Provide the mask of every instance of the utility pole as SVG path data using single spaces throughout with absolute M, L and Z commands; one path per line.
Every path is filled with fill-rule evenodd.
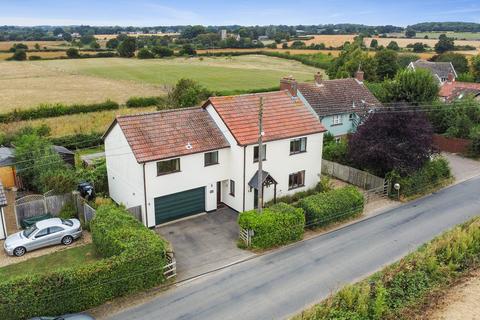
M 259 150 L 258 155 L 258 187 L 257 185 L 258 191 L 258 211 L 261 215 L 263 207 L 263 170 L 262 166 L 263 158 L 263 134 L 264 136 L 263 127 L 263 97 L 260 97 L 259 110 L 259 131 L 258 146 Z

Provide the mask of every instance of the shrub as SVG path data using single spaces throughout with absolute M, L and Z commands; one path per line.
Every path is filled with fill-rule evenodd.
M 137 56 L 138 59 L 153 59 L 155 56 L 151 51 L 146 48 L 143 48 L 138 51 Z
M 294 204 L 301 199 L 314 194 L 321 192 L 325 192 L 329 191 L 333 189 L 332 184 L 328 176 L 322 176 L 319 183 L 315 187 L 308 190 L 304 191 L 297 192 L 292 195 L 288 195 L 276 198 L 276 202 L 279 203 Z M 272 200 L 266 203 L 265 202 L 265 207 L 269 207 L 274 205 L 274 201 Z
M 255 210 L 240 213 L 238 221 L 241 228 L 254 231 L 251 245 L 253 248 L 264 249 L 287 244 L 302 239 L 304 231 L 305 219 L 303 210 L 284 203 L 280 203 L 264 209 L 261 215 Z
M 396 319 L 408 319 L 412 309 L 424 307 L 424 299 L 433 288 L 447 284 L 466 271 L 478 267 L 480 256 L 480 219 L 478 217 L 445 233 L 419 249 L 392 265 L 363 281 L 346 287 L 323 302 L 294 319 Z
M 88 264 L 55 270 L 45 273 L 33 275 L 27 275 L 0 282 L 0 318 L 5 320 L 30 318 L 39 314 L 61 314 L 82 311 L 101 304 L 116 297 L 153 287 L 164 282 L 163 268 L 166 264 L 167 243 L 155 233 L 145 227 L 125 210 L 114 206 L 103 206 L 97 209 L 95 218 L 91 221 L 91 226 L 93 241 L 96 251 L 102 255 L 104 259 Z
M 162 101 L 162 97 L 155 97 L 151 96 L 153 97 L 132 97 L 127 100 L 126 105 L 129 108 L 138 108 L 143 107 L 154 106 L 160 104 Z
M 59 218 L 66 219 L 76 218 L 77 216 L 77 212 L 75 207 L 73 203 L 72 202 L 68 202 L 70 203 L 65 204 L 61 210 L 58 216 Z
M 313 195 L 300 200 L 297 205 L 305 211 L 306 219 L 306 226 L 310 228 L 322 227 L 335 222 L 344 220 L 358 215 L 363 211 L 364 203 L 364 196 L 358 189 L 352 186 L 348 186 L 343 188 L 332 190 L 328 192 Z
M 400 183 L 400 196 L 409 197 L 416 195 L 424 194 L 437 187 L 447 179 L 451 179 L 451 172 L 448 161 L 442 157 L 438 157 L 427 162 L 423 167 L 409 175 L 403 177 L 395 171 L 388 174 L 387 178 L 391 180 L 392 184 L 396 183 Z M 397 196 L 397 191 L 395 190 L 390 190 L 391 194 Z
M 43 58 L 40 56 L 32 55 L 28 57 L 28 60 L 34 61 L 36 60 L 40 60 Z
M 347 141 L 346 141 L 342 139 L 338 143 L 334 141 L 327 144 L 323 147 L 323 159 L 343 164 L 347 164 L 348 163 L 347 159 L 348 145 Z
M 74 114 L 95 112 L 109 110 L 114 110 L 119 108 L 119 104 L 110 100 L 100 103 L 95 103 L 86 105 L 78 104 L 67 105 L 61 104 L 42 104 L 35 108 L 27 109 L 15 110 L 11 112 L 0 114 L 0 123 L 6 123 L 27 120 L 55 117 Z
M 102 137 L 102 133 L 94 132 L 89 133 L 80 133 L 59 137 L 53 137 L 49 138 L 50 142 L 55 145 L 60 145 L 65 147 L 68 149 L 77 149 L 86 148 L 90 147 L 97 146 L 103 143 Z
M 66 53 L 67 57 L 71 59 L 80 58 L 80 54 L 78 49 L 76 48 L 68 48 L 66 51 Z
M 14 53 L 8 60 L 23 61 L 27 60 L 27 55 L 25 50 L 23 49 L 16 49 Z

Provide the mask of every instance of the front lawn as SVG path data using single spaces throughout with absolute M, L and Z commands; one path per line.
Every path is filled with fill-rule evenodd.
M 25 261 L 0 268 L 0 279 L 5 279 L 20 276 L 43 273 L 61 268 L 66 268 L 77 265 L 87 264 L 100 259 L 100 257 L 96 252 L 93 244 L 87 244 L 87 245 L 59 251 L 54 253 L 30 259 Z

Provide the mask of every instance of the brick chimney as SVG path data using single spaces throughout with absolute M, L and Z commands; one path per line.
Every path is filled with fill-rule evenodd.
M 280 80 L 280 90 L 288 90 L 293 98 L 297 96 L 297 81 L 291 76 L 287 76 L 289 77 L 285 77 Z
M 358 82 L 362 83 L 364 80 L 364 72 L 360 70 L 358 70 L 355 74 L 355 78 Z
M 449 72 L 448 75 L 448 82 L 450 82 L 450 83 L 455 81 L 455 77 L 453 73 L 451 72 Z
M 314 79 L 316 84 L 320 84 L 323 79 L 323 77 L 322 73 L 318 72 L 315 74 L 314 75 Z

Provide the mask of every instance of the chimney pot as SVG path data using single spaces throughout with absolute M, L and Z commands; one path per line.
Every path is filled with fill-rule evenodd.
M 317 84 L 320 84 L 323 79 L 323 77 L 322 73 L 318 72 L 314 75 L 314 79 Z
M 360 70 L 358 70 L 355 75 L 355 77 L 357 81 L 362 82 L 364 81 L 364 72 Z
M 451 72 L 449 72 L 448 75 L 448 82 L 453 82 L 455 81 L 455 77 L 453 73 Z
M 289 77 L 285 77 L 280 80 L 280 90 L 288 90 L 292 97 L 296 97 L 297 95 L 297 81 L 291 76 L 287 76 Z

